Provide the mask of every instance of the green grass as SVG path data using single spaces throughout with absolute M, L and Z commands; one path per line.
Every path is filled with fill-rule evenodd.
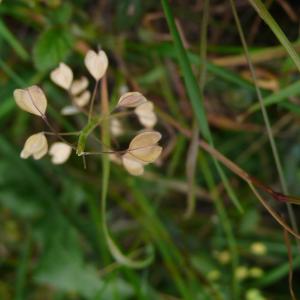
M 255 196 L 263 197 L 275 211 L 289 222 L 284 203 L 277 202 L 251 183 L 226 168 L 231 161 L 274 190 L 300 196 L 299 179 L 300 148 L 299 143 L 299 65 L 297 26 L 274 0 L 269 12 L 261 1 L 250 0 L 248 5 L 234 7 L 235 3 L 204 0 L 203 5 L 183 4 L 178 1 L 144 1 L 130 0 L 113 2 L 3 0 L 0 5 L 0 251 L 0 300 L 37 299 L 96 300 L 135 299 L 140 300 L 243 299 L 250 300 L 249 291 L 254 290 L 262 295 L 260 299 L 282 300 L 291 298 L 288 283 L 289 263 L 282 228 Z M 108 154 L 86 156 L 86 169 L 81 158 L 73 154 L 66 164 L 58 166 L 52 164 L 49 156 L 37 161 L 20 159 L 19 155 L 27 136 L 48 129 L 40 118 L 21 111 L 13 100 L 13 89 L 39 84 L 48 97 L 47 117 L 58 132 L 81 131 L 80 150 L 98 152 L 110 146 L 123 150 L 141 127 L 133 115 L 120 117 L 125 134 L 117 139 L 109 133 L 109 120 L 104 117 L 98 127 L 84 115 L 62 116 L 59 110 L 69 103 L 68 95 L 50 81 L 49 73 L 61 60 L 71 66 L 76 78 L 88 74 L 83 63 L 85 49 L 102 47 L 108 55 L 110 63 L 106 81 L 102 79 L 95 103 L 95 111 L 103 116 L 114 109 L 124 85 L 131 91 L 137 90 L 154 102 L 159 122 L 154 128 L 162 133 L 163 154 L 157 163 L 146 166 L 144 177 L 130 176 L 122 166 L 111 161 Z M 291 239 L 295 294 L 299 293 L 299 251 L 295 242 Z M 279 89 L 275 91 L 260 88 L 260 70 L 268 71 L 278 83 Z M 229 161 L 223 160 L 199 147 L 199 141 L 204 141 L 224 155 Z M 262 20 L 251 44 L 247 38 L 258 17 Z M 254 243 L 261 243 L 265 250 L 259 254 L 253 250 Z M 242 265 L 248 272 L 244 279 L 236 274 Z M 252 79 L 244 79 L 243 72 L 251 67 Z M 252 273 L 254 267 L 263 270 L 262 276 L 255 277 Z M 65 137 L 76 146 L 78 135 Z M 299 207 L 294 205 L 295 218 L 299 218 Z M 48 135 L 49 146 L 57 139 Z M 227 64 L 219 64 L 225 57 Z M 90 91 L 94 84 L 90 79 Z

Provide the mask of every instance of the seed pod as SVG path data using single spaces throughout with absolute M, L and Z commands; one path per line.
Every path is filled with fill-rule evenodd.
M 48 149 L 48 145 L 47 140 L 44 134 L 42 133 L 38 133 L 32 135 L 27 139 L 21 152 L 20 155 L 21 158 L 26 159 L 31 156 L 33 156 L 33 158 L 37 160 L 41 158 L 47 153 Z
M 131 140 L 127 153 L 122 156 L 122 161 L 124 166 L 129 173 L 136 176 L 143 174 L 144 169 L 144 165 L 154 162 L 158 158 L 162 151 L 162 147 L 158 146 L 157 143 L 161 138 L 161 133 L 154 131 L 144 132 L 139 134 Z
M 73 98 L 74 103 L 80 107 L 84 107 L 89 101 L 91 97 L 91 95 L 90 91 L 87 90 L 85 91 L 81 94 Z
M 108 59 L 106 53 L 102 50 L 100 50 L 97 54 L 94 50 L 89 50 L 86 55 L 84 60 L 86 68 L 87 68 L 90 74 L 94 77 L 96 81 L 100 80 L 104 75 L 105 74 L 108 67 Z
M 131 175 L 138 176 L 142 175 L 144 172 L 144 167 L 142 163 L 138 160 L 133 157 L 130 153 L 126 153 L 126 154 L 122 156 L 122 162 L 125 168 Z
M 73 73 L 70 67 L 64 63 L 60 63 L 59 66 L 50 73 L 50 77 L 53 82 L 62 88 L 66 90 L 69 90 L 73 80 Z
M 62 164 L 67 161 L 70 156 L 72 149 L 70 146 L 65 143 L 61 142 L 57 142 L 53 144 L 52 144 L 49 151 L 49 155 L 53 156 L 52 157 L 51 160 L 53 164 Z
M 114 118 L 110 121 L 110 128 L 111 134 L 115 137 L 121 136 L 124 132 L 124 130 L 121 123 L 118 119 Z
M 135 108 L 134 112 L 135 112 L 141 124 L 147 128 L 153 128 L 157 122 L 157 118 L 156 115 L 153 110 L 154 110 L 154 107 L 152 102 L 150 101 L 146 101 L 148 102 L 143 103 Z
M 118 102 L 117 107 L 133 108 L 138 106 L 146 102 L 147 102 L 147 100 L 141 93 L 137 92 L 130 92 L 123 94 L 120 98 Z
M 161 134 L 159 132 L 155 131 L 146 131 L 139 134 L 133 138 L 129 145 L 129 150 L 131 150 L 143 147 L 152 146 L 156 144 L 161 138 Z
M 78 114 L 80 112 L 78 108 L 79 107 L 77 107 L 73 105 L 68 105 L 70 106 L 66 106 L 61 109 L 61 114 L 67 116 Z
M 47 106 L 47 100 L 45 95 L 41 88 L 39 88 L 39 87 L 35 85 L 25 89 L 16 89 L 13 94 L 17 105 L 23 110 L 36 115 L 39 116 L 43 116 L 45 113 Z
M 154 162 L 160 155 L 162 151 L 162 147 L 155 145 L 153 146 L 148 146 L 139 148 L 132 150 L 128 150 L 130 154 L 141 162 L 141 163 L 146 164 Z
M 84 76 L 83 75 L 80 79 L 76 80 L 74 80 L 71 86 L 70 91 L 72 95 L 77 95 L 81 93 L 82 92 L 87 89 L 89 83 L 87 78 Z

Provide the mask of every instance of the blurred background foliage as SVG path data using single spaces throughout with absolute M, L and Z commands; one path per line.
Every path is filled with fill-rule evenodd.
M 164 153 L 157 165 L 148 167 L 144 177 L 133 178 L 117 165 L 112 166 L 108 198 L 108 224 L 114 237 L 126 252 L 140 248 L 145 240 L 155 246 L 155 261 L 143 270 L 135 270 L 121 266 L 112 259 L 102 234 L 100 222 L 101 160 L 99 156 L 87 158 L 87 169 L 83 168 L 82 161 L 74 155 L 64 166 L 53 166 L 48 158 L 38 161 L 20 159 L 19 152 L 28 135 L 47 127 L 40 120 L 18 110 L 12 97 L 14 89 L 38 83 L 46 92 L 49 102 L 49 116 L 58 131 L 77 130 L 83 127 L 85 120 L 80 117 L 62 117 L 58 111 L 69 102 L 66 95 L 49 80 L 49 73 L 61 61 L 68 63 L 77 77 L 87 73 L 83 64 L 84 53 L 90 48 L 102 47 L 109 55 L 110 65 L 108 73 L 109 89 L 112 103 L 117 100 L 124 85 L 140 91 L 153 101 L 159 110 L 171 116 L 191 131 L 195 119 L 176 58 L 176 51 L 159 1 L 125 0 L 74 1 L 50 0 L 3 0 L 0 6 L 0 255 L 0 299 L 8 300 L 35 299 L 98 299 L 239 299 L 255 300 L 268 299 L 289 299 L 288 277 L 289 265 L 282 229 L 264 209 L 242 181 L 226 171 L 243 208 L 243 214 L 230 202 L 211 160 L 205 152 L 200 151 L 196 159 L 196 169 L 192 186 L 187 175 L 190 139 L 178 132 L 166 118 L 161 118 L 157 127 L 163 134 Z M 210 5 L 207 43 L 208 53 L 205 93 L 205 107 L 217 149 L 251 173 L 270 185 L 276 190 L 280 190 L 274 162 L 259 107 L 255 107 L 257 99 L 228 0 L 213 0 Z M 300 195 L 299 98 L 300 88 L 299 73 L 279 42 L 246 0 L 237 0 L 236 5 L 258 75 L 258 82 L 264 95 L 277 144 L 290 193 Z M 195 75 L 199 79 L 200 57 L 200 33 L 204 5 L 202 0 L 173 0 L 171 5 Z M 299 51 L 299 1 L 264 1 L 271 13 Z M 222 223 L 213 204 L 211 190 L 218 191 L 233 231 L 238 257 L 232 257 Z M 196 206 L 190 218 L 184 219 L 189 188 L 195 188 Z M 293 242 L 292 247 L 295 283 L 299 281 L 300 253 Z M 209 190 L 204 177 L 205 170 L 211 170 L 213 183 Z M 286 215 L 286 206 L 272 202 L 273 207 L 281 214 Z M 231 262 L 238 259 L 238 264 L 233 271 Z M 232 292 L 232 280 L 239 291 Z M 295 293 L 300 293 L 299 286 L 295 285 Z M 251 115 L 241 120 L 250 109 Z M 295 213 L 299 218 L 299 209 L 295 206 Z

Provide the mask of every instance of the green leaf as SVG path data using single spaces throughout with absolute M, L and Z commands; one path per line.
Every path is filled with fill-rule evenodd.
M 34 47 L 33 54 L 34 63 L 37 69 L 41 71 L 46 71 L 57 66 L 60 61 L 65 60 L 71 49 L 73 44 L 73 38 L 69 31 L 65 29 L 61 28 L 51 28 L 40 35 L 38 40 Z
M 96 268 L 93 266 L 85 263 L 80 253 L 72 248 L 67 249 L 61 244 L 56 244 L 55 246 L 47 250 L 47 252 L 42 259 L 40 263 L 34 278 L 35 281 L 40 284 L 47 284 L 62 292 L 69 292 L 77 294 L 86 298 L 87 299 L 116 299 L 115 295 L 119 295 L 121 299 L 126 299 L 133 296 L 133 289 L 127 282 L 120 278 L 112 278 L 107 281 L 101 280 Z
M 58 244 L 52 248 L 47 250 L 46 256 L 45 254 L 34 277 L 35 281 L 41 284 L 46 284 L 64 292 L 73 292 L 86 297 L 91 297 L 95 296 L 103 286 L 103 282 L 100 279 L 95 268 L 92 267 L 83 263 L 82 258 L 77 252 L 71 249 L 67 249 Z
M 33 197 L 27 197 L 23 195 L 23 197 L 20 195 L 12 192 L 12 187 L 9 187 L 9 189 L 2 190 L 1 194 L 0 203 L 0 207 L 2 206 L 8 209 L 15 214 L 21 217 L 27 218 L 27 220 L 30 218 L 35 217 L 41 214 L 41 208 L 38 204 L 34 199 Z
M 49 14 L 52 23 L 55 24 L 68 24 L 68 21 L 69 23 L 72 16 L 73 11 L 73 7 L 69 4 L 71 3 L 65 3 L 61 5 L 60 5 L 52 11 Z

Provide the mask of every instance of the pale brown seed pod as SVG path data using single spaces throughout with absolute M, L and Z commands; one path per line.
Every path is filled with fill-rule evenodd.
M 90 102 L 91 95 L 90 91 L 87 90 L 85 91 L 81 94 L 73 98 L 74 103 L 80 107 L 83 107 L 88 104 L 89 100 Z
M 130 174 L 137 176 L 142 175 L 144 171 L 144 166 L 155 161 L 160 155 L 162 151 L 162 147 L 156 145 L 161 138 L 161 133 L 154 131 L 149 131 L 147 132 L 143 132 L 134 137 L 130 143 L 127 152 L 122 157 L 122 161 L 125 168 Z
M 73 79 L 73 73 L 70 67 L 64 63 L 60 63 L 59 66 L 50 73 L 50 77 L 53 82 L 62 88 L 66 90 L 69 90 L 71 86 Z
M 126 153 L 126 154 L 122 156 L 122 161 L 123 165 L 125 168 L 131 175 L 138 176 L 142 175 L 144 172 L 144 168 L 143 164 L 129 153 Z
M 80 79 L 74 80 L 70 88 L 70 93 L 75 96 L 81 93 L 86 90 L 89 84 L 88 79 L 84 76 L 83 75 Z
M 67 161 L 71 154 L 72 148 L 68 145 L 65 143 L 61 142 L 57 142 L 53 144 L 52 144 L 49 151 L 49 155 L 52 156 L 51 160 L 53 164 L 62 164 Z
M 102 50 L 100 50 L 97 54 L 94 50 L 89 50 L 86 55 L 84 61 L 85 65 L 89 72 L 94 78 L 97 81 L 101 79 L 104 75 L 105 74 L 108 67 L 108 59 L 106 53 Z
M 136 107 L 134 111 L 138 118 L 140 122 L 144 127 L 149 128 L 153 128 L 157 122 L 157 118 L 155 113 L 154 112 L 154 106 L 152 102 L 150 101 L 146 101 L 148 102 L 143 103 Z
M 20 155 L 21 158 L 26 159 L 31 156 L 33 156 L 33 158 L 37 160 L 41 158 L 47 153 L 48 149 L 48 145 L 47 140 L 44 134 L 42 133 L 37 133 L 32 135 L 27 139 L 21 152 Z
M 47 106 L 47 100 L 45 95 L 41 88 L 39 88 L 39 87 L 35 85 L 25 89 L 16 89 L 13 94 L 17 105 L 23 110 L 41 117 L 45 114 Z
M 141 93 L 137 92 L 130 92 L 123 94 L 120 98 L 118 102 L 117 107 L 133 108 L 138 106 L 146 102 L 147 102 L 147 100 Z

